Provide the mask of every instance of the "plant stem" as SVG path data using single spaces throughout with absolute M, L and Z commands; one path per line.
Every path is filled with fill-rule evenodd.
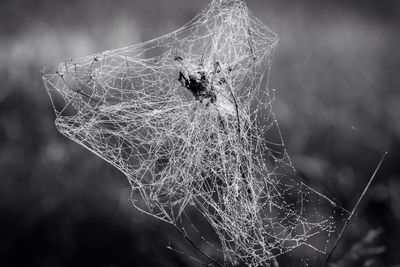
M 208 259 L 213 262 L 216 266 L 220 267 L 224 267 L 222 265 L 208 255 L 197 246 L 194 242 L 187 234 L 184 230 L 180 229 L 177 225 L 174 225 L 175 228 L 179 233 L 181 235 L 198 251 Z M 212 266 L 214 266 L 213 264 Z
M 358 199 L 352 211 L 349 216 L 346 220 L 337 240 L 336 240 L 335 244 L 330 252 L 327 257 L 324 266 L 328 266 L 328 263 L 335 250 L 339 243 L 347 227 L 351 221 L 361 201 L 369 188 L 377 173 L 384 159 L 388 152 L 385 152 L 383 156 L 381 158 L 374 172 L 369 180 L 368 184 L 367 184 L 362 193 Z

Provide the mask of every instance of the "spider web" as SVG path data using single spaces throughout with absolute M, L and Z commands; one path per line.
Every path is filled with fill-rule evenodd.
M 337 221 L 346 217 L 348 213 L 326 197 L 304 184 L 296 173 L 284 146 L 279 127 L 272 108 L 274 93 L 268 89 L 268 77 L 273 49 L 277 46 L 278 36 L 260 22 L 248 9 L 243 0 L 213 0 L 206 9 L 180 29 L 154 40 L 120 49 L 111 50 L 60 64 L 56 73 L 43 74 L 44 83 L 52 101 L 56 115 L 56 126 L 61 133 L 90 150 L 123 172 L 127 177 L 134 192 L 139 192 L 142 198 L 131 201 L 137 208 L 150 215 L 174 225 L 182 223 L 184 210 L 189 205 L 195 207 L 212 226 L 219 238 L 224 260 L 234 264 L 240 261 L 251 266 L 265 265 L 271 259 L 304 244 L 323 253 L 338 227 Z

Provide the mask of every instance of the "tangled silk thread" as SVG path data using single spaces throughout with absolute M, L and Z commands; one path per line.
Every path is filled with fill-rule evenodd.
M 214 229 L 220 240 L 219 250 L 227 261 L 234 263 L 240 261 L 252 266 L 264 265 L 272 258 L 304 244 L 323 253 L 337 226 L 336 217 L 345 218 L 347 212 L 323 195 L 318 193 L 303 183 L 296 174 L 285 149 L 272 106 L 274 92 L 268 89 L 268 78 L 272 53 L 278 42 L 278 36 L 260 22 L 248 9 L 243 0 L 213 0 L 206 9 L 180 29 L 159 38 L 121 49 L 111 50 L 60 64 L 56 73 L 43 73 L 43 80 L 56 112 L 56 125 L 61 133 L 90 150 L 120 170 L 127 176 L 133 191 L 140 193 L 141 199 L 132 201 L 137 208 L 159 219 L 175 225 L 184 220 L 183 214 L 188 205 L 197 209 Z

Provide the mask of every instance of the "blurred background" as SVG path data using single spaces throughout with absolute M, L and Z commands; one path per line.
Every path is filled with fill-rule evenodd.
M 131 206 L 129 200 L 130 188 L 124 175 L 93 154 L 58 133 L 54 125 L 55 116 L 41 80 L 40 70 L 45 66 L 57 66 L 59 62 L 148 40 L 176 29 L 206 7 L 208 0 L 147 0 L 95 1 L 8 0 L 0 2 L 0 266 L 196 266 L 196 263 L 166 248 L 170 241 L 177 248 L 188 246 L 171 227 L 140 213 Z M 270 86 L 277 89 L 275 108 L 287 149 L 299 173 L 308 184 L 334 199 L 345 208 L 351 210 L 384 152 L 389 152 L 376 179 L 360 206 L 356 216 L 335 253 L 333 266 L 400 266 L 400 115 L 400 2 L 396 0 L 379 1 L 375 0 L 246 0 L 247 4 L 257 17 L 280 36 L 280 44 L 275 53 L 272 68 Z M 277 258 L 281 266 L 295 266 L 299 264 L 295 254 Z M 316 252 L 314 258 L 323 260 L 324 256 Z

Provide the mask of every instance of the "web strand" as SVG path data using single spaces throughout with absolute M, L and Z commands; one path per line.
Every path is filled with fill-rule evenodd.
M 133 191 L 142 195 L 140 200 L 131 200 L 134 206 L 148 214 L 176 226 L 182 219 L 182 212 L 190 206 L 198 210 L 218 234 L 224 258 L 231 263 L 243 262 L 251 266 L 261 266 L 277 256 L 304 244 L 323 253 L 337 228 L 336 218 L 346 218 L 347 212 L 336 205 L 333 201 L 311 189 L 298 178 L 284 146 L 278 123 L 272 108 L 273 94 L 268 88 L 268 79 L 272 53 L 278 42 L 278 36 L 260 22 L 247 8 L 244 1 L 227 1 L 213 0 L 208 7 L 185 26 L 167 35 L 133 46 L 104 52 L 60 64 L 56 73 L 43 74 L 43 79 L 56 111 L 56 125 L 61 133 L 90 150 L 117 168 L 127 176 Z

